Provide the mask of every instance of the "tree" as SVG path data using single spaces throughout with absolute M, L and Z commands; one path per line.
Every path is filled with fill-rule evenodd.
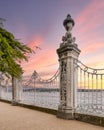
M 15 101 L 15 93 L 14 95 L 15 84 L 14 79 L 16 78 L 20 78 L 23 72 L 23 70 L 20 64 L 21 60 L 25 60 L 28 61 L 28 59 L 26 55 L 28 53 L 32 53 L 33 51 L 33 50 L 22 43 L 16 40 L 12 33 L 9 32 L 2 28 L 0 28 L 0 72 L 1 72 L 7 76 L 11 76 L 12 78 L 12 102 L 13 104 L 17 103 Z
M 32 51 L 32 49 L 31 49 L 22 43 L 16 40 L 15 39 L 15 38 L 12 33 L 9 32 L 2 28 L 0 28 L 0 71 L 5 74 L 7 75 L 8 74 L 12 76 L 13 77 L 19 78 L 23 72 L 23 70 L 20 65 L 20 61 L 24 59 L 24 60 L 28 61 L 28 59 L 26 55 L 26 53 L 31 53 Z

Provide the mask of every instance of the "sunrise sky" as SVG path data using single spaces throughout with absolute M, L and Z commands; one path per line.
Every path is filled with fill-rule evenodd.
M 40 73 L 41 76 L 52 76 L 58 68 L 58 57 L 56 53 L 56 49 L 58 49 L 59 45 L 61 42 L 62 37 L 65 33 L 65 30 L 63 26 L 63 21 L 68 13 L 71 14 L 72 17 L 75 21 L 75 25 L 73 29 L 73 34 L 76 38 L 76 42 L 78 45 L 79 49 L 81 49 L 81 53 L 79 59 L 80 60 L 85 64 L 92 67 L 99 68 L 104 68 L 104 0 L 1 0 L 0 3 L 0 17 L 6 19 L 6 22 L 4 22 L 4 27 L 15 35 L 16 39 L 20 39 L 20 41 L 32 48 L 36 51 L 36 54 L 33 54 L 29 55 L 29 60 L 28 64 L 27 62 L 22 63 L 22 65 L 25 71 L 25 74 L 31 74 L 35 70 Z M 36 46 L 38 46 L 42 49 L 35 49 L 35 45 Z

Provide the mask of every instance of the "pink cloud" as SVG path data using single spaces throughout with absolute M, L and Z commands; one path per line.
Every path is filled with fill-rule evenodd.
M 75 21 L 76 21 L 75 31 L 78 37 L 76 38 L 82 40 L 81 46 L 82 45 L 81 51 L 82 49 L 82 55 L 88 54 L 90 53 L 94 54 L 93 53 L 101 49 L 102 48 L 104 48 L 104 42 L 103 44 L 104 39 L 102 39 L 103 41 L 100 40 L 101 38 L 99 34 L 99 31 L 96 31 L 98 27 L 104 25 L 104 18 L 102 19 L 104 16 L 102 11 L 104 8 L 104 1 L 92 0 L 90 4 L 81 12 L 80 13 L 77 17 Z M 40 74 L 44 75 L 44 74 L 48 75 L 48 71 L 51 75 L 51 70 L 53 74 L 53 71 L 58 69 L 58 67 L 57 65 L 52 67 L 52 66 L 50 67 L 48 65 L 55 63 L 58 63 L 58 59 L 56 55 L 55 49 L 51 49 L 48 44 L 48 47 L 45 45 L 42 51 L 39 52 L 39 54 L 33 55 L 32 54 L 31 58 L 30 58 L 28 63 L 24 63 L 23 65 L 26 72 L 31 73 L 35 70 L 34 69 L 39 72 L 40 72 Z M 39 46 L 42 44 L 43 40 L 43 38 L 34 38 L 28 45 L 30 46 L 28 47 L 34 48 L 34 46 Z M 92 60 L 87 61 L 92 63 L 95 59 L 96 61 L 96 57 Z M 46 50 L 44 52 L 44 48 L 48 50 Z M 100 62 L 100 66 L 102 63 L 103 62 Z M 96 64 L 95 62 L 93 65 Z M 47 66 L 48 66 L 48 67 L 44 67 Z M 47 49 L 48 48 L 50 49 Z
M 42 51 L 38 54 L 37 54 L 30 58 L 28 63 L 26 63 L 26 62 L 22 64 L 23 67 L 25 71 L 25 73 L 30 73 L 31 74 L 35 69 L 37 72 L 41 72 L 41 73 L 45 72 L 45 73 L 49 71 L 51 75 L 51 70 L 53 72 L 58 69 L 58 68 L 57 64 L 55 64 L 52 63 L 58 63 L 58 60 L 55 52 L 53 51 L 55 50 L 48 50 L 46 51 Z M 46 66 L 52 64 L 54 65 L 50 65 L 52 66 L 44 67 Z
M 93 38 L 98 36 L 98 32 L 95 30 L 102 25 L 104 25 L 104 18 L 101 17 L 104 17 L 103 11 L 104 7 L 104 1 L 97 2 L 99 1 L 97 0 L 95 0 L 93 1 L 81 12 L 80 13 L 77 17 L 75 21 L 76 21 L 76 26 L 75 30 L 78 35 L 80 39 L 87 40 L 88 40 L 93 37 Z
M 34 48 L 37 46 L 41 46 L 39 45 L 42 44 L 43 40 L 44 39 L 39 36 L 36 37 L 35 35 L 35 38 L 28 43 L 27 46 L 28 46 L 33 49 Z
M 98 50 L 102 49 L 103 47 L 104 49 L 104 43 L 95 43 L 91 42 L 91 43 L 86 46 L 87 47 L 82 48 L 83 52 L 82 50 L 82 55 L 92 53 L 92 54 Z
M 95 0 L 93 1 L 81 12 L 79 12 L 81 13 L 77 16 L 76 21 L 79 25 L 79 28 L 81 26 L 86 27 L 84 26 L 86 23 L 90 23 L 90 21 L 94 20 L 92 19 L 97 20 L 98 17 L 102 15 L 98 15 L 102 12 L 101 8 L 102 10 L 104 7 L 104 1 L 100 1 L 100 2 L 97 0 Z M 100 19 L 98 19 L 99 21 L 100 23 Z M 95 20 L 94 24 L 96 22 Z

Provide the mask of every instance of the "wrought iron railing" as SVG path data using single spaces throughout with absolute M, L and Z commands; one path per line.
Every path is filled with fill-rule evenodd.
M 54 76 L 49 79 L 46 80 L 41 78 L 39 74 L 35 71 L 34 72 L 31 77 L 27 82 L 26 77 L 23 78 L 22 86 L 22 90 L 21 101 L 22 103 L 31 104 L 37 106 L 49 108 L 56 109 L 58 108 L 59 100 L 59 68 L 58 70 L 54 75 Z
M 96 69 L 89 67 L 88 67 L 81 62 L 80 61 L 76 61 L 77 65 L 76 68 L 77 66 L 78 72 L 78 80 L 77 97 L 77 112 L 83 112 L 91 114 L 104 114 L 104 69 Z
M 103 115 L 104 113 L 104 69 L 94 69 L 90 67 L 88 67 L 81 62 L 77 60 L 75 60 L 75 69 L 77 69 L 78 73 L 77 80 L 78 78 L 77 97 L 77 107 L 76 111 L 79 112 L 83 113 L 96 114 L 94 115 L 99 114 Z M 35 71 L 34 72 L 30 78 L 28 77 L 23 77 L 22 80 L 22 86 L 21 97 L 20 102 L 37 106 L 49 108 L 54 109 L 58 109 L 60 93 L 59 91 L 60 91 L 59 85 L 60 83 L 60 71 L 58 68 L 58 70 L 54 75 L 52 78 L 45 80 L 41 78 L 39 74 Z M 8 100 L 12 100 L 12 82 L 11 78 L 8 78 L 4 76 L 3 75 L 0 79 L 0 98 Z

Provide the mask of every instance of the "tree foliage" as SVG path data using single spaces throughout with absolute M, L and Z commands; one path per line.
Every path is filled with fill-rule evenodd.
M 12 76 L 13 77 L 19 78 L 23 72 L 23 70 L 21 66 L 20 65 L 20 61 L 24 59 L 24 60 L 28 61 L 28 59 L 26 55 L 26 53 L 32 53 L 32 50 L 28 47 L 22 43 L 14 39 L 16 38 L 13 35 L 13 34 L 2 28 L 0 28 L 0 71 L 4 73 L 4 74 L 8 74 Z

